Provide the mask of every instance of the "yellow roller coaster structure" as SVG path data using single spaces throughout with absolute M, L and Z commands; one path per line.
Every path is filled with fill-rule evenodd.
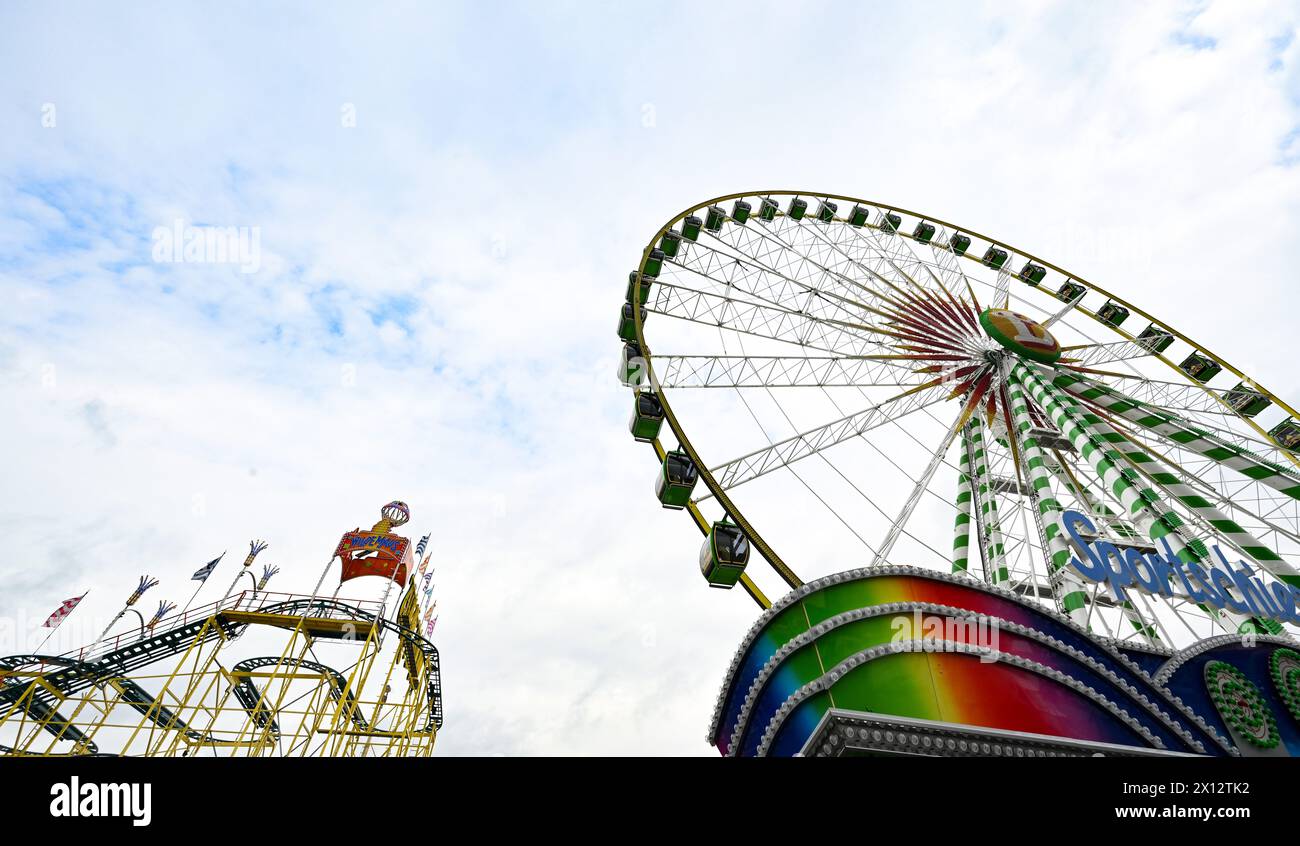
M 429 756 L 443 719 L 437 648 L 421 635 L 416 585 L 413 579 L 389 619 L 380 602 L 249 591 L 168 619 L 155 630 L 105 641 L 85 650 L 56 656 L 22 655 L 0 658 L 0 754 L 26 756 L 130 755 L 135 756 Z

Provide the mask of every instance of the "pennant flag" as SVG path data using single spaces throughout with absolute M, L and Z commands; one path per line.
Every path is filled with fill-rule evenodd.
M 426 637 L 431 636 L 432 633 L 437 623 L 438 617 L 435 616 L 432 620 L 430 620 L 426 627 Z
M 244 569 L 252 565 L 253 561 L 260 552 L 265 550 L 269 545 L 268 543 L 260 540 L 254 540 L 250 542 L 250 551 L 243 564 Z
M 145 592 L 158 584 L 158 580 L 150 576 L 146 575 L 141 577 L 137 588 L 126 602 L 126 606 L 132 606 Z
M 146 627 L 151 633 L 157 624 L 169 613 L 177 607 L 175 604 L 165 600 L 159 602 L 159 606 L 155 614 Z
M 424 556 L 424 558 L 420 566 L 419 571 L 419 575 L 423 576 L 427 568 L 431 558 L 431 553 Z
M 257 584 L 256 590 L 262 590 L 274 575 L 280 572 L 280 568 L 266 564 L 264 566 L 263 573 Z
M 193 575 L 191 580 L 203 582 L 211 575 L 224 556 L 225 551 L 216 559 L 214 559 L 197 570 Z
M 415 556 L 418 558 L 424 554 L 426 546 L 432 534 L 427 534 L 421 538 L 417 544 L 415 551 Z
M 57 628 L 62 621 L 74 610 L 86 594 L 65 600 L 61 604 L 47 619 L 44 623 L 43 627 Z

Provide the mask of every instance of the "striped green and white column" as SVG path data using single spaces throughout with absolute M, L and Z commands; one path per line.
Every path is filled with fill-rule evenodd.
M 1091 515 L 1107 525 L 1118 535 L 1125 538 L 1136 538 L 1140 535 L 1130 524 L 1122 519 L 1104 500 L 1097 496 L 1090 490 L 1069 477 L 1063 468 L 1057 467 L 1056 472 L 1062 484 L 1072 491 L 1079 500 L 1084 503 Z M 1120 600 L 1108 589 L 1127 621 L 1152 644 L 1158 643 L 1161 639 L 1155 626 L 1147 622 L 1135 605 L 1129 600 Z
M 1083 419 L 1083 412 L 1076 404 L 1054 388 L 1032 368 L 1022 362 L 1016 362 L 1011 373 L 1046 412 L 1089 464 L 1102 483 L 1114 492 L 1127 513 L 1153 541 L 1164 539 L 1177 557 L 1184 562 L 1207 563 L 1207 556 L 1190 546 L 1179 530 L 1184 525 L 1182 520 L 1150 487 L 1143 484 L 1137 473 L 1114 448 Z M 1228 614 L 1240 631 L 1258 631 L 1260 627 L 1249 618 Z
M 987 577 L 990 583 L 997 585 L 1010 580 L 1006 559 L 1004 542 L 991 475 L 987 463 L 987 454 L 985 446 L 985 426 L 976 416 L 971 419 L 971 441 L 975 488 L 978 492 L 980 519 L 983 530 L 984 542 L 983 557 Z
M 1077 374 L 1057 371 L 1051 384 L 1076 396 L 1093 402 L 1113 414 L 1136 424 L 1195 452 L 1300 501 L 1300 473 L 1295 468 L 1272 462 L 1201 427 L 1180 418 L 1166 410 L 1128 396 L 1113 388 Z
M 968 571 L 971 521 L 972 492 L 970 474 L 970 459 L 972 448 L 970 437 L 970 423 L 962 428 L 961 435 L 956 503 L 957 512 L 954 524 L 954 538 L 952 556 L 952 573 L 964 572 Z
M 1168 496 L 1179 503 L 1223 540 L 1253 561 L 1262 569 L 1288 584 L 1300 585 L 1300 573 L 1272 549 L 1219 509 L 1201 493 L 1192 488 L 1176 473 L 1140 446 L 1119 432 L 1101 417 L 1085 410 L 1083 416 L 1096 427 L 1099 434 L 1114 445 L 1129 463 L 1142 472 Z M 1271 620 L 1261 619 L 1257 621 L 1275 635 L 1282 630 L 1281 625 Z
M 1007 380 L 1007 390 L 1013 423 L 1023 459 L 1025 477 L 1032 490 L 1046 542 L 1050 580 L 1057 597 L 1060 609 L 1078 625 L 1087 627 L 1088 610 L 1086 604 L 1088 594 L 1083 580 L 1067 565 L 1073 553 L 1065 540 L 1061 505 L 1052 492 L 1051 477 L 1043 451 L 1036 438 L 1031 435 L 1032 423 L 1028 408 L 1028 401 L 1021 385 L 1013 380 Z

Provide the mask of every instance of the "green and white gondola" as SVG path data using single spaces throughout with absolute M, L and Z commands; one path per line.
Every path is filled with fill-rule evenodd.
M 701 572 L 711 587 L 726 589 L 734 587 L 744 572 L 750 553 L 749 541 L 737 526 L 724 520 L 714 523 L 701 548 L 699 557 Z

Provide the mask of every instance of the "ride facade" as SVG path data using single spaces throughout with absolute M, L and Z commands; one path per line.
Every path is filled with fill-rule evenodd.
M 1300 756 L 1300 505 L 1300 416 L 1281 399 L 1161 319 L 1053 263 L 978 232 L 905 209 L 838 195 L 774 191 L 729 195 L 688 208 L 654 233 L 629 279 L 618 325 L 620 382 L 634 392 L 631 434 L 654 448 L 660 505 L 687 512 L 704 536 L 698 565 L 709 588 L 741 588 L 762 610 L 726 670 L 706 738 L 722 755 Z
M 383 507 L 381 519 L 371 530 L 344 533 L 311 595 L 265 592 L 271 568 L 247 591 L 233 591 L 264 544 L 257 542 L 225 598 L 157 620 L 132 632 L 101 638 L 89 647 L 58 655 L 31 654 L 0 658 L 0 754 L 26 756 L 128 755 L 158 757 L 229 756 L 429 756 L 443 721 L 439 655 L 422 620 L 419 581 L 410 577 L 415 566 L 408 539 L 391 532 L 410 518 L 406 504 L 395 502 Z M 341 561 L 340 585 L 363 575 L 388 581 L 381 600 L 352 600 L 320 593 L 335 560 Z M 388 599 L 394 587 L 400 592 L 390 610 Z M 206 581 L 216 561 L 202 572 Z

